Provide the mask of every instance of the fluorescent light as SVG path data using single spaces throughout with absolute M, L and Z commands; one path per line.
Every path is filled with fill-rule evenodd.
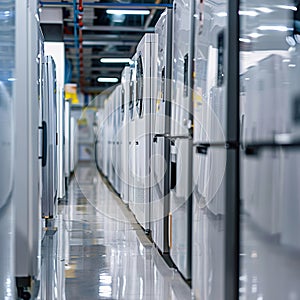
M 105 63 L 130 63 L 128 64 L 132 63 L 132 60 L 130 58 L 102 58 L 101 57 L 100 62 Z
M 256 11 L 250 11 L 252 10 L 248 11 L 244 11 L 240 10 L 239 13 L 239 15 L 246 16 L 256 17 L 258 14 Z
M 148 10 L 119 10 L 111 9 L 107 9 L 106 12 L 107 14 L 120 15 L 149 15 L 150 13 L 150 11 Z
M 293 29 L 294 28 L 290 28 L 285 26 L 276 25 L 272 26 L 268 25 L 266 26 L 260 26 L 256 29 L 263 31 L 279 31 L 283 32 L 292 31 Z
M 262 34 L 260 34 L 256 32 L 252 32 L 254 33 L 250 33 L 248 36 L 254 39 L 257 38 L 261 37 L 262 36 L 264 35 Z
M 242 42 L 247 43 L 251 43 L 251 40 L 246 38 L 239 38 L 239 41 Z
M 263 13 L 269 13 L 273 12 L 273 10 L 267 7 L 259 7 L 255 8 L 255 9 Z
M 217 15 L 215 16 L 222 17 L 227 17 L 227 12 L 220 12 L 215 14 Z
M 12 82 L 17 80 L 15 79 L 17 78 L 8 78 L 7 80 Z
M 102 83 L 106 82 L 107 83 L 116 83 L 118 82 L 118 78 L 108 77 L 98 77 L 97 80 L 98 82 Z
M 277 5 L 278 8 L 289 10 L 297 11 L 297 7 L 288 5 Z

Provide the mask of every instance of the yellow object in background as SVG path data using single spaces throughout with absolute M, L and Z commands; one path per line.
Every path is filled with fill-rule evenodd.
M 79 104 L 79 100 L 77 94 L 77 84 L 73 83 L 67 83 L 69 84 L 65 84 L 65 98 L 70 100 L 72 104 Z

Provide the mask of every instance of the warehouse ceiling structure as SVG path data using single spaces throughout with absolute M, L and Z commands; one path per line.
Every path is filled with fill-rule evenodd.
M 46 41 L 62 41 L 65 43 L 66 55 L 66 76 L 68 82 L 77 83 L 82 93 L 87 94 L 98 94 L 120 81 L 121 73 L 125 65 L 129 63 L 130 59 L 134 54 L 138 43 L 144 34 L 148 32 L 154 32 L 154 26 L 162 11 L 167 7 L 172 7 L 171 1 L 167 0 L 152 0 L 138 1 L 134 0 L 104 1 L 85 0 L 53 1 L 44 0 L 40 2 L 41 26 Z

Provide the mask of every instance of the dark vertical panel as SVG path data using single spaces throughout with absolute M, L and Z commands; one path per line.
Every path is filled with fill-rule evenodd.
M 239 141 L 239 17 L 238 13 L 239 9 L 239 0 L 230 0 L 228 3 L 228 35 L 227 39 L 228 47 L 228 61 L 227 76 L 228 82 L 227 97 L 228 101 L 227 112 L 227 141 L 231 141 L 236 142 L 232 148 L 227 151 L 226 180 L 226 198 L 225 245 L 225 299 L 230 300 L 238 299 L 239 293 L 238 281 L 239 275 L 239 187 L 239 147 L 237 146 Z

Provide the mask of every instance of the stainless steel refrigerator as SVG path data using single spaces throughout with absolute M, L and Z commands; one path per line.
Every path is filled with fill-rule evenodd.
M 167 9 L 162 14 L 155 27 L 155 32 L 158 36 L 158 45 L 157 72 L 154 78 L 156 82 L 156 94 L 153 120 L 153 136 L 152 143 L 153 151 L 152 170 L 153 170 L 151 187 L 152 191 L 151 208 L 151 224 L 152 238 L 155 243 L 162 253 L 169 253 L 169 237 L 170 187 L 170 141 L 167 135 L 170 135 L 171 111 L 171 90 L 172 68 L 172 9 Z
M 151 175 L 152 143 L 153 121 L 153 117 L 155 97 L 155 88 L 156 82 L 154 79 L 157 73 L 156 71 L 157 63 L 157 40 L 157 34 L 145 34 L 139 43 L 136 50 L 136 90 L 134 108 L 136 110 L 135 127 L 135 211 L 135 215 L 138 221 L 146 231 L 150 231 L 150 225 L 151 187 Z
M 170 204 L 169 225 L 169 241 L 170 255 L 173 261 L 185 279 L 191 279 L 191 221 L 192 174 L 192 92 L 191 88 L 192 78 L 193 39 L 192 35 L 193 7 L 193 2 L 184 0 L 174 1 L 173 8 L 173 64 L 171 116 L 171 132 L 170 136 L 171 152 Z

